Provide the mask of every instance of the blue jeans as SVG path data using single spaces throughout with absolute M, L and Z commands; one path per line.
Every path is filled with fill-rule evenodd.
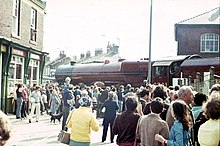
M 18 97 L 17 100 L 17 105 L 16 114 L 16 118 L 21 118 L 21 113 L 22 103 L 23 101 L 21 97 Z
M 78 142 L 71 140 L 70 141 L 69 146 L 90 146 L 90 142 Z

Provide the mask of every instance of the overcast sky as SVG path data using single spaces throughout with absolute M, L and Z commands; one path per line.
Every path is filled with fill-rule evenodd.
M 78 59 L 81 53 L 85 53 L 90 50 L 93 56 L 95 48 L 103 48 L 103 51 L 106 51 L 107 41 L 110 40 L 116 44 L 120 44 L 119 53 L 122 58 L 133 59 L 148 58 L 149 46 L 150 0 L 47 0 L 47 4 L 45 22 L 44 51 L 49 52 L 52 59 L 58 57 L 60 51 L 64 50 L 68 56 L 78 55 Z M 219 0 L 153 0 L 152 31 L 152 60 L 167 56 L 177 56 L 177 44 L 174 38 L 174 25 L 181 21 L 195 16 L 220 6 Z

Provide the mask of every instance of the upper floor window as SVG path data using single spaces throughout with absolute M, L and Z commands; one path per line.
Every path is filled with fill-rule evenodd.
M 13 0 L 13 10 L 12 25 L 12 33 L 16 35 L 17 36 L 19 36 L 19 28 L 20 14 L 20 0 Z
M 30 40 L 32 41 L 36 41 L 37 27 L 37 10 L 36 10 L 32 8 L 31 11 L 31 20 L 30 35 Z
M 200 48 L 201 52 L 208 52 L 206 53 L 211 52 L 219 52 L 219 36 L 218 34 L 210 33 L 205 33 L 207 34 L 202 34 L 201 37 L 200 41 L 201 45 L 202 46 Z

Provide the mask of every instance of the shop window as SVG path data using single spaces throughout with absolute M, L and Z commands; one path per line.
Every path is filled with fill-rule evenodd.
M 22 79 L 22 65 L 20 64 L 16 64 L 16 79 Z
M 15 64 L 13 63 L 11 63 L 9 67 L 9 78 L 14 79 L 15 69 Z
M 33 67 L 33 80 L 37 80 L 37 67 Z
M 31 77 L 31 66 L 29 66 L 28 69 L 28 74 L 27 79 L 29 79 L 30 81 Z

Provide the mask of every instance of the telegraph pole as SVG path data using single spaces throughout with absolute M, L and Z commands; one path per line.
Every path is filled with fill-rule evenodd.
M 150 7 L 150 25 L 149 40 L 149 52 L 148 67 L 148 83 L 151 84 L 151 43 L 152 29 L 152 0 L 151 0 Z

